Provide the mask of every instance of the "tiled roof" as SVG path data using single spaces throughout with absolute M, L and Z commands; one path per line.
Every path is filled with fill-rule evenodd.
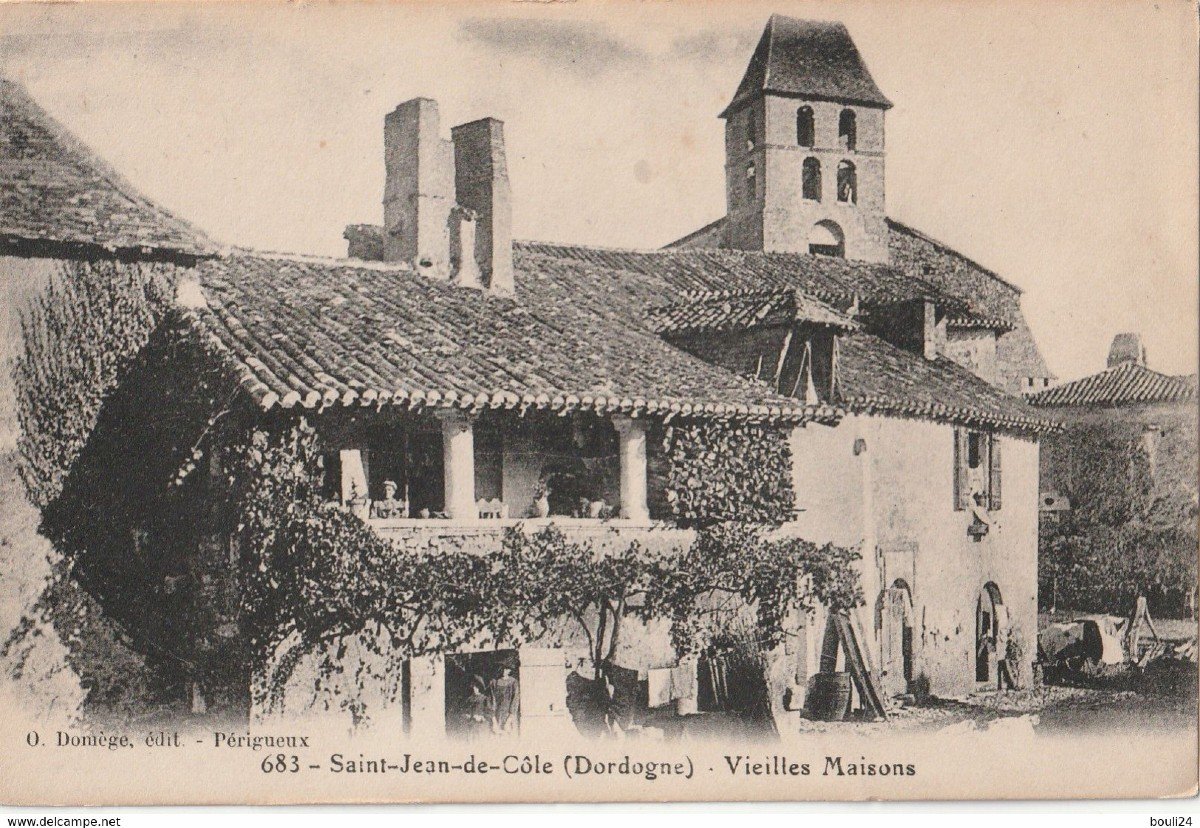
M 33 101 L 18 83 L 0 76 L 0 251 L 22 255 L 63 255 L 63 250 L 101 250 L 112 254 L 175 258 L 213 253 L 216 247 L 200 231 L 139 195 L 128 183 L 61 127 Z
M 744 329 L 763 326 L 807 322 L 846 330 L 858 327 L 852 319 L 827 305 L 793 289 L 754 290 L 705 292 L 691 295 L 685 301 L 649 308 L 648 315 L 652 325 L 658 333 L 709 332 Z
M 851 334 L 838 339 L 837 367 L 838 403 L 857 411 L 949 421 L 964 425 L 994 425 L 1020 431 L 1051 431 L 1060 427 L 1056 420 L 1028 406 L 1019 398 L 1004 393 L 943 356 L 931 361 L 872 336 Z
M 1159 373 L 1134 362 L 1126 362 L 1093 375 L 1030 395 L 1025 399 L 1034 406 L 1111 406 L 1192 401 L 1196 399 L 1196 378 L 1171 376 Z
M 440 282 L 398 265 L 240 254 L 204 262 L 195 270 L 207 305 L 192 311 L 194 321 L 231 357 L 244 386 L 263 408 L 362 404 L 468 408 L 494 407 L 748 417 L 791 420 L 833 418 L 836 412 L 824 406 L 810 407 L 778 395 L 761 382 L 731 374 L 670 346 L 653 332 L 641 316 L 648 297 L 635 274 L 601 274 L 583 263 L 544 260 L 518 274 L 520 302 Z
M 978 314 L 968 314 L 970 315 L 952 317 L 946 321 L 949 328 L 968 329 L 991 330 L 999 333 L 1014 330 L 1014 324 L 1006 319 Z
M 526 407 L 799 419 L 832 419 L 837 411 L 827 406 L 807 407 L 753 379 L 740 377 L 671 346 L 655 332 L 650 308 L 696 298 L 689 290 L 697 275 L 688 269 L 651 267 L 662 256 L 622 252 L 524 243 L 515 255 L 517 298 L 507 299 L 429 279 L 402 265 L 242 253 L 201 263 L 196 272 L 208 305 L 193 312 L 197 324 L 229 354 L 246 388 L 262 407 L 379 404 L 430 407 Z M 850 410 L 1026 430 L 1047 429 L 1049 421 L 948 360 L 928 361 L 861 332 L 844 336 L 839 357 L 840 400 Z M 636 270 L 612 266 L 622 261 L 641 268 Z
M 924 283 L 888 268 L 823 257 L 704 249 L 641 252 L 523 242 L 517 244 L 518 292 L 523 298 L 532 279 L 548 284 L 532 274 L 552 272 L 561 301 L 578 301 L 599 291 L 597 309 L 636 317 L 640 309 L 688 298 L 693 289 L 724 284 L 728 289 L 754 285 L 756 280 L 805 292 L 798 284 L 836 283 L 847 286 L 852 278 L 865 294 L 895 299 L 926 295 Z M 990 424 L 1015 430 L 1044 431 L 1057 426 L 1040 412 L 1032 411 L 1020 398 L 1005 393 L 947 359 L 929 361 L 862 332 L 843 337 L 839 365 L 843 398 L 834 401 L 859 411 L 919 417 L 962 424 Z M 554 261 L 588 265 L 585 271 L 562 270 L 548 266 Z M 870 290 L 870 279 L 882 273 L 887 279 Z
M 747 70 L 723 116 L 734 110 L 743 102 L 764 91 L 820 99 L 831 99 L 887 108 L 892 106 L 873 80 L 846 27 L 839 22 L 801 20 L 776 14 L 772 15 L 754 52 Z
M 887 221 L 891 273 L 929 285 L 942 294 L 951 296 L 970 309 L 970 317 L 1003 322 L 1013 326 L 997 341 L 997 356 L 1002 375 L 1002 385 L 1017 394 L 1025 377 L 1054 378 L 1029 330 L 1020 306 L 1021 289 L 975 261 L 941 242 L 890 217 Z M 667 245 L 664 249 L 673 251 L 716 249 L 720 244 L 726 219 L 721 218 Z M 951 306 L 945 306 L 953 315 L 960 316 Z
M 923 279 L 970 303 L 973 313 L 981 318 L 999 320 L 1011 324 L 1011 329 L 998 336 L 996 349 L 1001 385 L 1012 393 L 1020 393 L 1027 378 L 1054 378 L 1054 373 L 1050 371 L 1028 326 L 1021 308 L 1021 289 L 975 261 L 936 239 L 892 219 L 888 219 L 888 238 L 889 252 L 893 265 L 904 272 Z
M 679 248 L 644 251 L 517 241 L 516 254 L 531 253 L 613 269 L 654 276 L 665 281 L 675 294 L 704 291 L 794 289 L 838 308 L 848 307 L 856 298 L 867 303 L 882 304 L 926 299 L 936 302 L 947 311 L 964 313 L 969 310 L 967 304 L 930 283 L 910 276 L 890 266 L 831 257 L 794 253 L 769 253 L 718 248 Z

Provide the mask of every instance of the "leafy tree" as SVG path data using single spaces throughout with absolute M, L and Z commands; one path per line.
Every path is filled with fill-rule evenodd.
M 1158 432 L 1145 433 L 1139 421 L 1074 426 L 1062 438 L 1059 455 L 1068 466 L 1063 489 L 1073 508 L 1055 525 L 1047 526 L 1041 537 L 1039 553 L 1039 588 L 1043 603 L 1089 611 L 1127 612 L 1138 595 L 1147 596 L 1156 612 L 1180 612 L 1190 600 L 1196 583 L 1197 533 L 1196 428 L 1191 418 L 1182 417 L 1166 421 Z M 1148 447 L 1155 443 L 1152 458 Z

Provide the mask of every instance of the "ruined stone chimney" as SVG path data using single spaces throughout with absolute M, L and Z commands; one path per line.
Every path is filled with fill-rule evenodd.
M 1139 334 L 1135 333 L 1120 333 L 1115 336 L 1110 347 L 1106 367 L 1111 368 L 1127 362 L 1146 366 L 1146 353 Z
M 511 295 L 514 291 L 512 256 L 512 210 L 502 122 L 493 118 L 485 118 L 454 127 L 451 132 L 454 151 L 455 181 L 455 195 L 458 205 L 473 212 L 477 218 L 474 236 L 474 254 L 484 285 L 493 293 Z
M 487 118 L 453 127 L 450 141 L 441 138 L 438 105 L 433 99 L 415 98 L 401 104 L 385 118 L 385 159 L 384 226 L 381 231 L 368 225 L 350 225 L 344 233 L 352 257 L 411 263 L 417 270 L 433 278 L 448 279 L 457 284 L 510 296 L 514 291 L 511 224 L 511 192 L 508 180 L 502 121 Z
M 455 202 L 454 161 L 451 142 L 441 138 L 437 102 L 423 97 L 403 102 L 385 118 L 385 128 L 384 255 L 385 260 L 411 262 L 421 271 L 437 278 L 448 278 L 450 273 L 450 214 Z

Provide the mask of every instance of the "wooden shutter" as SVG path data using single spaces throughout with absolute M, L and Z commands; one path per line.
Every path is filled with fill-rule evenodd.
M 966 429 L 954 428 L 954 510 L 964 510 L 969 508 L 970 498 L 970 490 L 969 477 L 967 465 L 968 461 L 968 433 Z
M 989 510 L 996 511 L 1001 509 L 1002 474 L 1001 467 L 1001 440 L 997 434 L 991 434 L 989 441 Z

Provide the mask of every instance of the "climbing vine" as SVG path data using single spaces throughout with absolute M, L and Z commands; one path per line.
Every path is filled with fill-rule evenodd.
M 22 342 L 11 366 L 16 413 L 20 428 L 15 455 L 16 470 L 28 500 L 43 511 L 42 533 L 54 541 L 49 575 L 40 594 L 0 648 L 14 656 L 17 671 L 35 638 L 52 633 L 64 644 L 66 662 L 87 688 L 86 703 L 112 709 L 163 697 L 172 678 L 147 668 L 171 659 L 163 650 L 149 645 L 131 622 L 154 608 L 164 610 L 167 604 L 142 579 L 119 577 L 112 567 L 83 560 L 82 552 L 94 542 L 105 547 L 122 537 L 126 545 L 110 560 L 129 561 L 128 503 L 116 503 L 124 470 L 147 465 L 131 455 L 120 438 L 111 441 L 118 449 L 100 479 L 74 487 L 84 497 L 67 497 L 80 510 L 61 502 L 72 475 L 103 417 L 103 408 L 133 369 L 167 314 L 178 271 L 173 265 L 74 261 L 59 263 L 47 285 L 20 312 Z M 68 541 L 64 523 L 45 520 L 57 508 L 57 515 L 78 529 Z
M 161 322 L 169 305 L 177 272 L 173 266 L 100 261 L 63 263 L 43 293 L 34 299 L 22 315 L 23 348 L 12 367 L 19 425 L 19 472 L 32 502 L 41 508 L 58 496 L 67 474 L 94 427 L 103 402 Z
M 651 551 L 634 540 L 604 550 L 586 540 L 571 540 L 554 525 L 529 534 L 520 526 L 507 528 L 497 548 L 467 549 L 461 542 L 409 545 L 384 540 L 356 516 L 321 498 L 321 452 L 317 433 L 303 422 L 273 436 L 258 431 L 248 447 L 236 449 L 232 490 L 245 582 L 242 624 L 257 661 L 273 665 L 257 684 L 260 702 L 267 711 L 282 701 L 287 681 L 301 659 L 352 638 L 374 655 L 393 659 L 452 650 L 468 643 L 512 646 L 537 639 L 565 623 L 574 625 L 584 639 L 598 676 L 616 654 L 627 619 L 669 618 L 674 640 L 681 653 L 705 648 L 719 620 L 738 610 L 754 613 L 765 641 L 782 641 L 788 611 L 809 609 L 815 602 L 846 609 L 861 602 L 853 550 L 812 544 L 799 539 L 769 537 L 766 527 L 741 524 L 714 524 L 698 530 L 694 541 L 683 549 Z M 318 659 L 319 681 L 339 669 L 338 659 Z
M 778 526 L 791 519 L 794 507 L 788 430 L 782 426 L 719 420 L 692 420 L 670 424 L 664 431 L 663 448 L 666 461 L 666 497 L 676 520 L 684 526 L 702 526 L 716 523 L 733 522 Z
M 740 615 L 751 612 L 760 645 L 768 649 L 783 642 L 789 612 L 806 612 L 820 604 L 835 612 L 846 611 L 862 604 L 862 594 L 855 563 L 861 557 L 857 550 L 831 544 L 819 545 L 793 536 L 772 537 L 761 524 L 727 523 L 704 527 L 687 549 L 657 563 L 645 608 L 646 615 L 671 618 L 673 643 L 680 654 L 708 649 L 723 630 L 735 625 Z

